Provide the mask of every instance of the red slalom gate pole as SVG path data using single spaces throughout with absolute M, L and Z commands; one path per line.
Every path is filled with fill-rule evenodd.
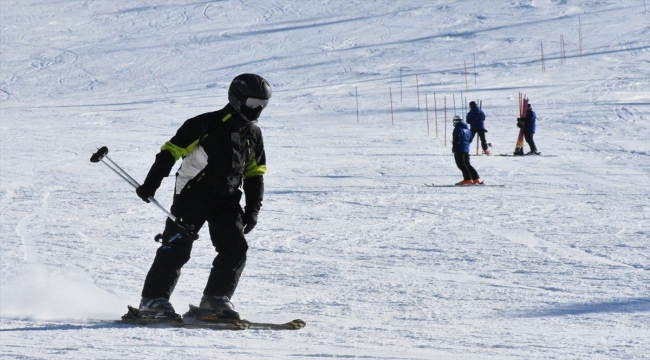
M 523 132 L 523 128 L 520 128 L 514 153 L 514 155 L 523 155 L 523 139 L 524 137 Z M 527 101 L 522 93 L 519 93 L 519 101 L 520 119 L 525 118 L 527 109 Z
M 478 137 L 477 136 L 476 151 L 476 155 L 479 155 L 479 142 L 480 138 Z M 479 108 L 482 109 L 482 100 L 480 100 L 479 103 Z

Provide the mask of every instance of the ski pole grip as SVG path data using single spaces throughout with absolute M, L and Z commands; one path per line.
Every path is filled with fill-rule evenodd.
M 176 226 L 179 228 L 180 232 L 189 237 L 193 241 L 198 239 L 199 238 L 198 234 L 195 233 L 195 229 L 194 225 L 190 224 L 187 225 L 183 223 L 182 219 L 181 218 L 177 218 L 175 222 Z
M 96 163 L 102 160 L 108 153 L 108 148 L 105 146 L 104 146 L 99 149 L 98 149 L 96 153 L 95 153 L 91 156 L 90 160 L 92 163 Z

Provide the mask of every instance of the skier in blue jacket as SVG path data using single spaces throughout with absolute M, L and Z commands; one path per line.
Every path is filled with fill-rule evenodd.
M 523 120 L 523 124 L 524 136 L 526 141 L 530 148 L 530 150 L 526 155 L 539 155 L 541 154 L 537 149 L 536 145 L 533 139 L 534 135 L 536 131 L 536 113 L 532 109 L 531 104 L 528 104 L 526 116 Z
M 452 141 L 452 150 L 456 164 L 461 171 L 462 171 L 464 180 L 455 185 L 465 185 L 482 184 L 483 182 L 480 178 L 477 172 L 470 163 L 469 150 L 470 152 L 471 133 L 467 124 L 463 122 L 460 116 L 456 115 L 453 119 L 454 127 Z
M 486 117 L 484 113 L 481 109 L 477 107 L 476 102 L 472 101 L 469 103 L 470 109 L 466 116 L 467 125 L 468 124 L 470 125 L 471 133 L 470 144 L 473 140 L 475 135 L 478 133 L 481 143 L 483 154 L 490 155 L 491 153 L 488 149 L 488 144 L 486 140 L 485 134 L 487 131 L 485 128 L 484 122 Z

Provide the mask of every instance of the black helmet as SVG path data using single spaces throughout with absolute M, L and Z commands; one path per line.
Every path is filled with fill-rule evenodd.
M 245 119 L 250 121 L 257 120 L 263 109 L 267 106 L 272 94 L 271 86 L 265 79 L 258 75 L 246 73 L 239 75 L 233 79 L 230 85 L 228 93 L 229 103 L 232 105 L 236 112 L 243 116 Z
M 462 122 L 462 118 L 460 116 L 456 115 L 453 118 L 453 124 L 455 125 L 461 122 Z
M 470 108 L 476 108 L 476 103 L 475 101 L 471 101 L 469 104 Z

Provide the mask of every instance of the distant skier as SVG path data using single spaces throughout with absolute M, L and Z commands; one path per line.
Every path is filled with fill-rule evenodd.
M 530 148 L 530 151 L 525 155 L 538 155 L 542 154 L 538 151 L 533 138 L 536 130 L 536 113 L 532 109 L 531 104 L 528 104 L 527 107 L 526 115 L 524 119 L 518 119 L 518 127 L 523 128 L 525 141 L 526 141 Z
M 491 155 L 491 153 L 488 149 L 488 144 L 486 140 L 485 134 L 487 131 L 485 128 L 484 122 L 486 118 L 484 113 L 481 109 L 477 107 L 476 102 L 472 101 L 469 103 L 470 109 L 466 116 L 466 121 L 470 126 L 471 131 L 471 135 L 470 144 L 473 140 L 477 132 L 480 139 L 483 152 L 483 154 Z
M 462 172 L 464 180 L 455 185 L 463 185 L 482 184 L 483 182 L 479 177 L 477 172 L 470 163 L 470 158 L 469 154 L 470 148 L 471 134 L 467 124 L 463 122 L 460 116 L 456 115 L 453 119 L 454 127 L 452 141 L 452 150 L 456 164 Z
M 231 301 L 245 265 L 248 246 L 244 236 L 255 227 L 262 202 L 264 189 L 263 176 L 267 170 L 262 134 L 256 122 L 271 97 L 271 86 L 264 78 L 253 74 L 243 74 L 234 78 L 228 90 L 228 104 L 221 110 L 202 114 L 185 121 L 174 136 L 163 145 L 143 184 L 135 190 L 138 196 L 148 203 L 147 198 L 154 195 L 164 177 L 168 176 L 176 161 L 183 157 L 183 162 L 177 173 L 174 197 L 171 213 L 188 225 L 193 225 L 196 233 L 207 221 L 211 240 L 217 252 L 200 304 L 201 312 L 225 318 L 240 318 Z M 169 299 L 180 276 L 182 266 L 189 260 L 193 242 L 198 236 L 189 235 L 177 226 L 171 219 L 167 219 L 159 248 L 145 280 L 139 308 L 143 316 L 162 317 L 178 317 Z M 245 212 L 239 204 L 243 192 L 239 188 L 243 185 L 246 201 Z

